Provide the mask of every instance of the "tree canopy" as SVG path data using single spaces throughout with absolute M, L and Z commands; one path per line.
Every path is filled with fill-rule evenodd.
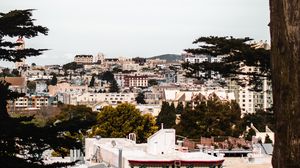
M 109 92 L 113 92 L 111 93 L 117 92 L 117 94 L 120 90 L 120 89 L 116 80 L 114 79 L 110 82 L 109 91 Z
M 230 79 L 236 81 L 239 85 L 243 86 L 248 85 L 252 86 L 256 90 L 260 90 L 262 83 L 262 79 L 270 79 L 271 77 L 270 50 L 257 46 L 257 44 L 252 42 L 252 39 L 248 38 L 249 37 L 244 38 L 222 37 L 211 36 L 209 37 L 201 37 L 197 39 L 192 43 L 197 44 L 199 48 L 185 49 L 186 52 L 196 55 L 203 55 L 211 57 L 222 57 L 221 62 L 209 62 L 207 61 L 198 63 L 194 63 L 186 62 L 182 64 L 183 68 L 186 69 L 186 76 L 204 80 L 213 79 L 210 72 L 212 71 L 219 74 L 221 78 L 225 78 Z M 249 71 L 245 71 L 245 67 L 252 67 L 257 68 L 257 70 Z M 204 75 L 198 75 L 200 71 Z
M 213 96 L 206 99 L 199 99 L 195 100 L 195 107 L 192 108 L 191 105 L 186 105 L 185 109 L 181 115 L 180 122 L 176 127 L 178 134 L 191 138 L 198 138 L 202 136 L 204 137 L 217 136 L 231 136 L 238 137 L 244 130 L 240 128 L 241 122 L 241 117 L 240 119 L 241 111 L 239 105 L 235 102 L 223 102 L 215 96 Z
M 75 131 L 77 132 L 79 128 L 69 123 L 75 123 L 70 121 L 59 123 L 55 125 L 48 125 L 44 127 L 38 127 L 31 122 L 34 117 L 24 117 L 14 118 L 9 115 L 7 111 L 7 101 L 16 99 L 16 98 L 24 95 L 10 90 L 9 88 L 10 84 L 2 80 L 0 83 L 0 163 L 1 167 L 15 168 L 16 167 L 21 168 L 34 167 L 45 167 L 42 156 L 43 152 L 48 149 L 58 149 L 62 147 L 69 148 L 81 148 L 82 144 L 72 138 L 64 136 L 65 131 L 71 132 Z M 32 10 L 15 10 L 7 13 L 0 13 L 0 60 L 14 62 L 19 61 L 23 58 L 40 55 L 46 49 L 37 49 L 27 48 L 20 50 L 14 49 L 21 43 L 8 41 L 9 39 L 17 37 L 22 38 L 33 38 L 40 34 L 48 35 L 48 28 L 34 24 L 34 19 L 32 19 Z M 48 165 L 46 167 L 60 167 L 69 165 L 75 163 L 56 163 Z M 77 121 L 76 125 L 80 125 L 83 121 Z
M 57 85 L 57 79 L 56 74 L 53 74 L 52 79 L 50 81 L 50 85 L 55 85 L 53 86 Z
M 63 69 L 66 71 L 67 70 L 73 70 L 73 71 L 80 68 L 83 68 L 83 65 L 82 64 L 78 64 L 75 62 L 71 62 L 63 65 Z
M 146 104 L 145 100 L 145 96 L 144 93 L 141 92 L 140 91 L 135 99 L 138 104 Z
M 94 87 L 95 82 L 95 78 L 94 75 L 93 75 L 90 81 L 89 86 L 90 87 Z
M 169 104 L 168 102 L 163 102 L 162 105 L 161 110 L 158 116 L 157 117 L 156 121 L 158 126 L 160 127 L 163 122 L 163 127 L 166 128 L 173 128 L 176 124 L 176 114 L 174 104 L 170 105 Z
M 122 138 L 126 137 L 130 133 L 135 133 L 137 136 L 137 142 L 146 142 L 147 138 L 151 135 L 157 131 L 157 127 L 155 125 L 155 120 L 150 114 L 142 115 L 141 112 L 134 107 L 136 106 L 126 103 L 125 104 L 121 104 L 116 107 L 109 106 L 105 106 L 97 116 L 97 123 L 92 129 L 92 135 L 99 135 L 103 137 Z

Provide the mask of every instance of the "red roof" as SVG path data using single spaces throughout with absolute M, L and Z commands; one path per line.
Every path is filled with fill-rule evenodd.
M 173 165 L 183 165 L 181 166 L 188 165 L 206 166 L 218 166 L 223 164 L 224 160 L 208 161 L 202 160 L 194 161 L 180 160 L 176 160 L 160 161 L 156 161 L 150 160 L 152 161 L 146 160 L 129 160 L 130 165 L 135 165 L 133 166 L 140 165 Z

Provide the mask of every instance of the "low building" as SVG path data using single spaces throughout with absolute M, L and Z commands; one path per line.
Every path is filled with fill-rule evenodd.
M 10 83 L 9 89 L 13 91 L 15 91 L 21 93 L 26 93 L 27 91 L 27 83 L 25 77 L 1 77 L 0 80 L 5 81 L 8 83 Z
M 147 143 L 137 144 L 135 141 L 135 135 L 130 133 L 129 138 L 131 139 L 121 138 L 85 138 L 85 160 L 88 162 L 94 162 L 105 163 L 111 167 L 127 168 L 142 167 L 218 167 L 222 167 L 224 160 L 221 156 L 216 157 L 200 151 L 196 152 L 191 152 L 183 151 L 181 147 L 176 145 L 175 130 L 173 129 L 161 129 L 147 139 Z
M 101 106 L 103 103 L 111 105 L 116 105 L 122 103 L 130 103 L 135 104 L 135 97 L 136 97 L 134 93 L 87 93 L 89 92 L 78 95 L 71 95 L 71 101 L 70 103 L 74 105 L 80 104 L 91 105 L 99 104 L 99 102 Z

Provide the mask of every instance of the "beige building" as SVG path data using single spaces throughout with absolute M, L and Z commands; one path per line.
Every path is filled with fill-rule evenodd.
M 133 93 L 87 93 L 89 92 L 78 95 L 71 95 L 71 98 L 70 103 L 74 105 L 80 104 L 91 105 L 99 104 L 100 105 L 104 103 L 104 104 L 111 105 L 116 105 L 122 103 L 130 103 L 134 104 L 136 103 L 135 100 L 136 95 Z
M 91 55 L 76 55 L 74 58 L 74 62 L 75 62 L 79 64 L 86 64 L 93 63 L 93 56 Z
M 44 106 L 48 106 L 49 104 L 49 96 L 23 96 L 25 97 L 20 97 L 14 101 L 10 101 L 8 104 L 8 111 L 11 112 L 23 112 L 29 110 L 35 109 L 39 109 Z
M 66 82 L 64 83 L 59 83 L 56 85 L 55 86 L 51 85 L 48 86 L 49 94 L 50 96 L 54 96 L 58 94 L 59 93 L 75 94 L 79 94 L 78 95 L 88 91 L 88 86 L 86 85 L 79 85 L 81 86 L 75 85 L 71 85 L 70 83 L 66 83 Z

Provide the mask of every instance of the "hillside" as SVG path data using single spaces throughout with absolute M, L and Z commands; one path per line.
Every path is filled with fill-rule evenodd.
M 171 61 L 181 60 L 182 58 L 182 56 L 181 55 L 173 54 L 162 54 L 164 55 L 160 55 L 147 58 L 148 59 L 163 59 L 168 61 L 166 62 L 173 62 Z

